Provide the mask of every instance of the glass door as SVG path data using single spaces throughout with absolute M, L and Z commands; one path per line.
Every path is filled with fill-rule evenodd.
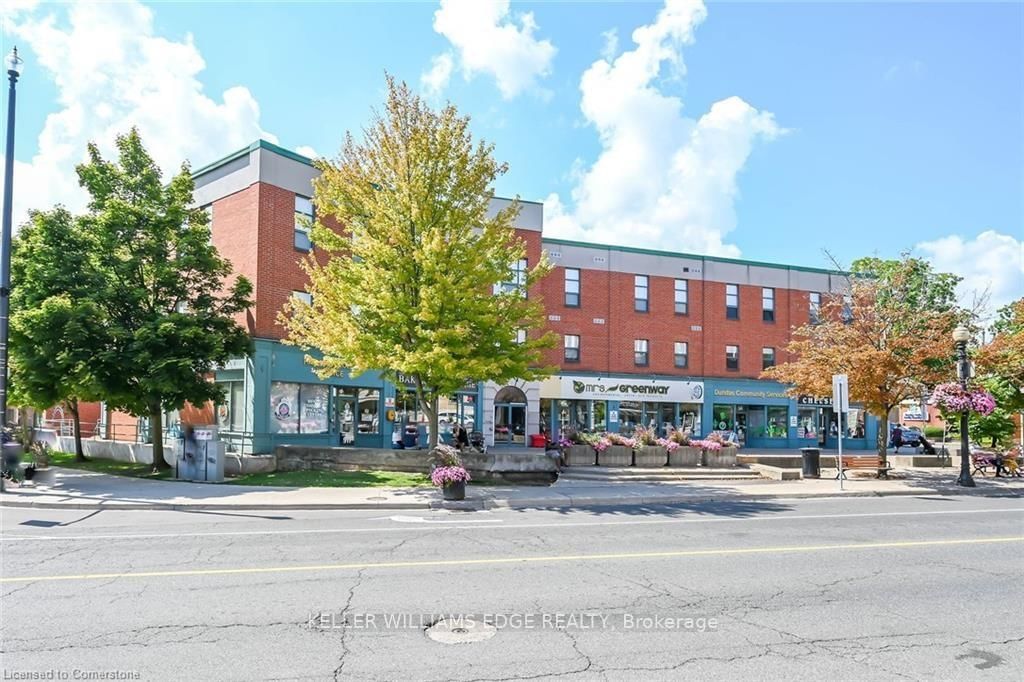
M 355 397 L 339 393 L 336 397 L 335 405 L 337 418 L 338 429 L 340 436 L 339 440 L 341 445 L 353 445 L 355 442 L 356 431 L 355 412 Z
M 494 438 L 496 444 L 507 444 L 526 445 L 526 404 L 510 404 L 500 403 L 495 405 L 494 426 Z

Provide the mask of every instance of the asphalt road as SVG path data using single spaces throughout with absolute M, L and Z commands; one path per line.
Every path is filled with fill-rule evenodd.
M 925 497 L 747 501 L 664 508 L 602 508 L 593 510 L 464 512 L 139 512 L 5 509 L 2 516 L 2 679 L 30 679 L 29 672 L 53 675 L 44 679 L 239 680 L 287 679 L 344 680 L 662 679 L 795 680 L 949 679 L 1024 680 L 1024 500 L 1016 498 Z

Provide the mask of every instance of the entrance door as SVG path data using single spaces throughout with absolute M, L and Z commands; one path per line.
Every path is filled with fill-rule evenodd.
M 337 416 L 337 421 L 341 445 L 353 445 L 355 442 L 356 431 L 355 430 L 355 402 L 354 398 L 342 394 L 338 394 L 335 401 Z
M 526 421 L 527 399 L 522 390 L 514 386 L 505 386 L 496 393 L 494 404 L 494 438 L 495 444 L 505 444 L 526 445 Z

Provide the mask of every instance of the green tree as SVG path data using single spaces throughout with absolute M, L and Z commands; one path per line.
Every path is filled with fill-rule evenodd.
M 108 343 L 96 353 L 104 395 L 109 406 L 150 420 L 154 467 L 168 467 L 163 455 L 163 411 L 179 409 L 187 402 L 198 405 L 224 398 L 222 389 L 208 379 L 219 364 L 251 352 L 251 339 L 234 318 L 250 305 L 251 283 L 241 275 L 231 280 L 231 266 L 211 244 L 207 214 L 193 202 L 194 184 L 187 164 L 164 186 L 160 170 L 146 151 L 135 129 L 117 138 L 118 163 L 104 161 L 96 145 L 88 145 L 89 162 L 77 167 L 80 182 L 90 195 L 87 214 L 81 218 L 82 230 L 91 239 L 89 265 L 98 284 L 93 298 L 107 327 Z
M 290 343 L 320 352 L 305 358 L 322 379 L 348 368 L 356 373 L 378 369 L 395 382 L 401 374 L 412 379 L 418 404 L 430 422 L 430 447 L 436 445 L 438 434 L 438 398 L 454 393 L 468 380 L 538 379 L 552 370 L 540 367 L 541 349 L 553 345 L 552 335 L 529 334 L 525 342 L 517 342 L 518 329 L 540 329 L 544 311 L 526 291 L 551 269 L 545 258 L 519 276 L 515 286 L 502 287 L 525 252 L 525 244 L 516 237 L 511 224 L 520 209 L 516 202 L 490 216 L 493 183 L 508 167 L 492 159 L 493 146 L 472 140 L 468 118 L 460 116 L 453 105 L 435 112 L 406 87 L 389 78 L 385 113 L 375 113 L 360 144 L 349 133 L 337 162 L 318 162 L 322 174 L 315 182 L 314 200 L 320 217 L 330 216 L 345 228 L 336 232 L 319 220 L 312 232 L 313 241 L 326 258 L 311 256 L 303 262 L 310 279 L 311 306 L 293 298 L 280 316 Z
M 996 376 L 990 376 L 980 380 L 979 384 L 992 394 L 996 402 L 996 409 L 988 415 L 982 416 L 976 413 L 971 413 L 969 420 L 969 432 L 972 438 L 981 444 L 987 439 L 990 447 L 1005 445 L 1011 440 L 1015 430 L 1012 414 L 1013 407 L 1019 405 L 1020 399 L 1019 389 L 1004 379 Z
M 44 409 L 62 403 L 72 416 L 76 459 L 85 460 L 82 447 L 79 402 L 101 400 L 93 354 L 105 344 L 104 324 L 90 296 L 95 292 L 95 279 L 90 277 L 90 269 L 81 267 L 89 258 L 88 243 L 72 215 L 62 207 L 50 211 L 33 213 L 29 222 L 22 228 L 13 244 L 11 265 L 13 286 L 11 300 L 10 345 L 11 398 L 14 404 Z

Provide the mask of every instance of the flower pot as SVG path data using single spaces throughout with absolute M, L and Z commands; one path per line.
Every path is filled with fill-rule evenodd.
M 736 466 L 737 462 L 737 449 L 734 447 L 726 447 L 716 451 L 704 451 L 704 466 L 711 468 L 727 468 Z
M 617 445 L 611 445 L 603 451 L 598 453 L 597 460 L 599 466 L 621 466 L 626 467 L 631 466 L 633 457 L 633 450 L 627 446 Z
M 574 444 L 564 450 L 564 458 L 566 466 L 594 466 L 596 461 L 596 453 L 592 446 L 585 444 Z
M 465 499 L 465 482 L 460 481 L 448 484 L 442 488 L 443 496 L 444 500 L 456 501 Z
M 669 466 L 696 467 L 702 462 L 702 451 L 698 448 L 687 446 L 682 446 L 668 454 L 668 458 Z
M 668 455 L 665 447 L 656 445 L 652 446 L 638 446 L 634 451 L 634 465 L 638 467 L 658 467 L 666 465 Z

